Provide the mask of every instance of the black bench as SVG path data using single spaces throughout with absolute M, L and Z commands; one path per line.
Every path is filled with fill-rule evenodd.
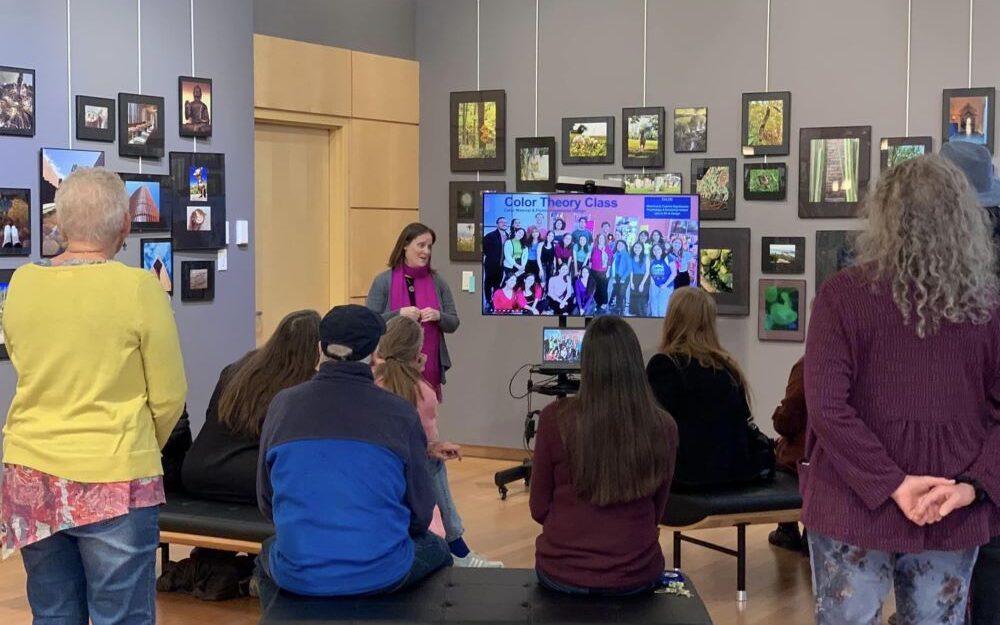
M 415 588 L 393 595 L 366 598 L 320 599 L 281 593 L 263 610 L 260 625 L 282 625 L 371 622 L 386 625 L 394 623 L 416 623 L 455 624 L 488 623 L 492 625 L 623 623 L 651 625 L 711 625 L 711 620 L 703 603 L 689 582 L 692 597 L 658 594 L 621 598 L 593 597 L 574 597 L 550 592 L 538 586 L 534 571 L 526 569 L 484 569 L 446 568 Z
M 256 506 L 241 504 L 231 504 L 214 501 L 201 500 L 172 493 L 167 495 L 167 502 L 161 507 L 159 516 L 161 559 L 164 566 L 169 560 L 169 544 L 175 544 L 246 553 L 259 553 L 261 542 L 274 534 L 274 526 L 263 517 Z
M 671 493 L 663 523 L 673 531 L 673 568 L 681 568 L 681 544 L 686 542 L 737 557 L 737 600 L 742 602 L 747 600 L 746 579 L 746 526 L 754 524 L 772 524 L 798 521 L 800 516 L 801 500 L 796 476 L 779 471 L 771 483 L 738 488 L 700 493 Z M 685 531 L 735 526 L 737 533 L 737 546 L 736 550 L 685 535 Z

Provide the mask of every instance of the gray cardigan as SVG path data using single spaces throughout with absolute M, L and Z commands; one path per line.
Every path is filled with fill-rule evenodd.
M 440 348 L 441 380 L 443 384 L 446 380 L 445 372 L 451 367 L 451 362 L 445 339 L 443 335 L 447 333 L 453 333 L 458 329 L 460 322 L 452 295 L 448 285 L 439 273 L 433 271 L 432 275 L 439 304 L 441 317 L 439 323 L 442 333 Z M 391 269 L 377 275 L 374 279 L 367 295 L 366 306 L 370 309 L 381 314 L 386 321 L 398 315 L 398 310 L 390 310 L 390 298 L 392 275 Z

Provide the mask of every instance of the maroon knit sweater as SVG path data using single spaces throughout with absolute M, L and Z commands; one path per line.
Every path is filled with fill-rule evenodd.
M 823 285 L 814 303 L 806 349 L 805 384 L 809 419 L 806 446 L 806 460 L 798 469 L 803 499 L 803 523 L 811 530 L 863 548 L 910 553 L 931 550 L 959 550 L 985 544 L 999 527 L 993 502 L 977 503 L 953 513 L 939 523 L 921 528 L 908 521 L 890 497 L 906 475 L 956 476 L 966 474 L 980 481 L 994 502 L 1000 502 L 1000 311 L 986 325 L 944 323 L 937 333 L 920 340 L 912 324 L 906 327 L 886 285 L 874 293 L 863 277 L 871 271 L 855 268 L 840 272 Z

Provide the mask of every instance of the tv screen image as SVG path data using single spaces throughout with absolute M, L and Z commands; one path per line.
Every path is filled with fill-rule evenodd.
M 699 199 L 697 195 L 612 195 L 485 193 L 483 203 L 483 315 L 545 315 L 590 317 L 604 314 L 663 318 L 670 296 L 677 287 L 698 285 Z
M 582 357 L 583 340 L 586 329 L 578 328 L 543 328 L 543 363 L 552 364 L 579 365 Z

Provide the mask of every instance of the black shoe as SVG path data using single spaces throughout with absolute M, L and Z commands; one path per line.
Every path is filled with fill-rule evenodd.
M 789 524 L 783 523 L 778 525 L 778 528 L 770 533 L 767 540 L 770 544 L 780 548 L 792 551 L 802 551 L 802 541 L 797 524 Z

